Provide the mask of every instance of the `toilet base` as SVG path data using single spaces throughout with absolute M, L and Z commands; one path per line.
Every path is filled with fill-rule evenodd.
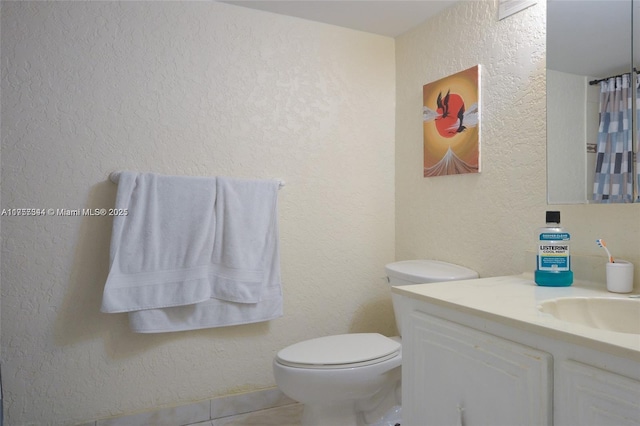
M 303 415 L 301 421 L 301 426 L 326 426 L 330 425 L 351 426 L 393 426 L 401 424 L 401 408 L 398 404 L 388 409 L 385 415 L 372 423 L 368 423 L 362 413 L 357 413 L 352 406 L 339 408 L 340 407 L 312 407 L 305 405 L 303 411 Z
M 349 400 L 327 404 L 304 404 L 301 426 L 327 426 L 331 425 L 348 426 L 393 426 L 400 423 L 401 410 L 400 379 L 385 386 L 376 395 L 359 401 Z

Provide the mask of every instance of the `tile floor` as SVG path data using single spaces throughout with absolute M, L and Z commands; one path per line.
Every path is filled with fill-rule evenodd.
M 162 408 L 148 412 L 98 420 L 82 424 L 77 426 L 272 426 L 299 426 L 302 413 L 302 405 L 284 395 L 278 388 L 271 388 L 258 391 L 235 395 L 231 395 L 174 407 Z
M 230 395 L 174 407 L 162 408 L 148 412 L 92 421 L 76 426 L 300 426 L 302 415 L 303 405 L 285 395 L 278 388 L 271 388 L 242 394 Z M 387 416 L 374 424 L 380 426 L 394 426 L 399 424 L 399 407 L 394 407 L 394 411 L 389 411 Z
M 227 417 L 196 424 L 188 426 L 299 426 L 303 408 L 302 404 L 296 403 L 279 407 L 257 411 L 240 415 Z

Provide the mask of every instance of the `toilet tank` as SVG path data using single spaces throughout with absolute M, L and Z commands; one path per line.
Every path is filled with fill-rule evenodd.
M 479 277 L 477 272 L 463 266 L 436 260 L 406 260 L 387 264 L 385 268 L 388 280 L 391 286 L 399 286 L 460 280 L 475 279 Z M 398 295 L 392 293 L 392 298 L 397 327 L 401 336 L 402 334 L 402 328 L 400 319 L 401 313 L 405 308 L 402 303 L 402 298 Z

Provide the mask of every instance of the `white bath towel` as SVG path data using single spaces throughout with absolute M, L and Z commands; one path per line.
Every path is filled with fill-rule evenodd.
M 277 217 L 277 192 L 279 183 L 274 180 L 257 180 L 168 176 L 121 172 L 116 200 L 116 209 L 128 211 L 128 215 L 114 217 L 111 251 L 111 267 L 103 295 L 102 312 L 141 312 L 171 307 L 183 307 L 200 312 L 207 306 L 216 306 L 227 303 L 246 305 L 230 318 L 218 318 L 219 325 L 253 322 L 262 317 L 260 301 L 281 298 Z M 194 305 L 202 302 L 206 304 L 195 309 Z

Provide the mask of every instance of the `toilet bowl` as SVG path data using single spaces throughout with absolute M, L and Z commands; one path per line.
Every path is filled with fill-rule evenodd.
M 282 392 L 304 404 L 302 424 L 306 426 L 351 425 L 367 424 L 384 413 L 387 408 L 400 403 L 394 394 L 400 381 L 401 345 L 398 338 L 394 339 L 375 333 L 358 333 L 328 336 L 304 341 L 288 347 L 280 351 L 273 363 L 275 380 Z
M 276 383 L 282 392 L 291 398 L 304 404 L 302 420 L 302 426 L 379 426 L 394 425 L 399 420 L 401 400 L 400 387 L 402 355 L 401 337 L 386 337 L 377 333 L 355 333 L 320 337 L 296 343 L 279 351 L 273 362 L 273 370 Z M 478 278 L 478 273 L 464 267 L 444 262 L 425 260 L 394 262 L 386 266 L 388 281 L 393 286 Z M 401 333 L 400 313 L 404 308 L 398 299 L 392 298 L 399 331 Z

